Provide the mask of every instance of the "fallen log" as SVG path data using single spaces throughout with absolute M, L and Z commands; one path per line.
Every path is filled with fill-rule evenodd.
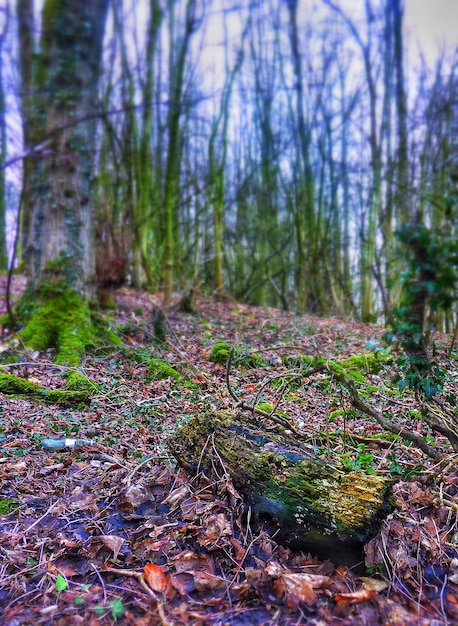
M 179 465 L 191 473 L 203 471 L 211 479 L 231 478 L 236 489 L 244 498 L 256 522 L 275 534 L 275 541 L 299 549 L 312 551 L 319 556 L 335 560 L 337 553 L 359 548 L 376 534 L 382 520 L 390 510 L 390 496 L 392 481 L 384 476 L 367 474 L 363 471 L 348 471 L 336 463 L 320 460 L 301 445 L 297 438 L 282 432 L 272 432 L 259 423 L 253 423 L 242 416 L 235 416 L 226 410 L 218 412 L 198 414 L 168 438 L 168 446 Z

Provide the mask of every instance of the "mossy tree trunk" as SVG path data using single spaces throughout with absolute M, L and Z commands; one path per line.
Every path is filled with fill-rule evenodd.
M 243 35 L 242 44 L 233 68 L 229 70 L 228 55 L 228 41 L 225 42 L 225 48 L 226 78 L 221 97 L 219 113 L 213 121 L 209 144 L 208 156 L 211 199 L 213 210 L 213 226 L 215 262 L 214 267 L 214 281 L 213 285 L 216 293 L 222 293 L 224 289 L 223 268 L 224 242 L 224 210 L 226 191 L 226 172 L 228 148 L 228 130 L 231 98 L 236 75 L 241 69 L 244 57 L 243 50 L 243 44 L 246 32 L 246 28 Z
M 0 35 L 0 163 L 4 163 L 6 160 L 7 137 L 6 128 L 6 119 L 5 96 L 3 84 L 3 44 L 7 33 L 8 19 L 6 19 L 4 27 Z M 4 168 L 0 166 L 0 271 L 5 271 L 7 267 L 6 224 L 6 199 L 5 172 Z
M 21 337 L 33 347 L 41 350 L 50 345 L 57 345 L 63 361 L 75 363 L 91 334 L 87 304 L 95 289 L 93 230 L 91 190 L 95 145 L 95 108 L 102 53 L 102 43 L 109 0 L 76 1 L 70 0 L 46 0 L 43 7 L 40 42 L 33 54 L 29 48 L 30 59 L 21 58 L 21 68 L 33 68 L 24 81 L 29 90 L 26 96 L 27 106 L 23 109 L 25 140 L 34 142 L 28 150 L 39 144 L 46 146 L 39 156 L 30 160 L 25 170 L 29 179 L 25 210 L 29 223 L 24 252 L 28 275 L 26 294 L 18 309 L 26 324 Z M 76 337 L 75 349 L 68 352 L 68 339 Z M 30 11 L 27 19 L 33 19 L 34 12 Z
M 171 302 L 175 270 L 180 264 L 180 243 L 178 235 L 178 210 L 180 163 L 180 140 L 182 133 L 180 122 L 184 108 L 183 95 L 185 84 L 185 74 L 187 54 L 192 36 L 199 24 L 196 15 L 196 0 L 187 0 L 185 12 L 185 24 L 184 29 L 177 53 L 171 45 L 169 58 L 170 70 L 170 100 L 167 118 L 168 148 L 164 185 L 164 233 L 163 274 L 164 287 L 163 308 L 167 311 Z M 170 39 L 172 42 L 175 23 L 173 4 L 169 2 L 170 16 Z

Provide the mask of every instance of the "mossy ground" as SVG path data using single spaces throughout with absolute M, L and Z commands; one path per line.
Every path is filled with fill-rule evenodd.
M 233 350 L 233 366 L 240 366 L 249 368 L 264 367 L 266 364 L 266 360 L 258 354 L 254 352 L 243 351 L 239 346 Z M 224 365 L 226 365 L 230 357 L 232 348 L 230 344 L 223 342 L 218 342 L 213 347 L 210 356 L 210 361 Z
M 237 327 L 229 307 L 198 299 L 199 316 L 170 316 L 169 345 L 152 344 L 151 295 L 123 289 L 116 292 L 118 307 L 110 322 L 116 329 L 134 319 L 138 332 L 124 336 L 123 347 L 87 348 L 82 369 L 50 364 L 51 349 L 37 355 L 15 353 L 17 364 L 0 369 L 50 387 L 98 386 L 89 406 L 64 408 L 47 404 L 48 393 L 38 402 L 28 393 L 24 399 L 0 394 L 0 477 L 11 493 L 4 493 L 2 546 L 7 557 L 2 564 L 10 614 L 20 624 L 32 624 L 44 607 L 56 609 L 45 618 L 74 624 L 78 616 L 86 623 L 112 621 L 112 598 L 120 599 L 135 622 L 151 621 L 151 595 L 124 573 L 126 554 L 130 571 L 143 571 L 146 556 L 154 554 L 148 518 L 161 521 L 153 541 L 167 551 L 168 575 L 176 576 L 184 554 L 198 554 L 201 565 L 217 563 L 220 586 L 210 586 L 170 597 L 162 605 L 168 622 L 193 613 L 204 624 L 217 618 L 226 622 L 236 615 L 247 622 L 277 623 L 279 615 L 291 624 L 301 623 L 305 618 L 325 623 L 367 623 L 368 614 L 373 623 L 391 623 L 395 614 L 405 623 L 417 624 L 422 614 L 457 622 L 449 548 L 456 532 L 454 465 L 444 466 L 422 455 L 398 436 L 383 432 L 380 425 L 352 407 L 346 389 L 327 369 L 310 378 L 296 365 L 303 387 L 286 393 L 266 386 L 265 381 L 287 369 L 280 361 L 282 354 L 306 353 L 335 363 L 366 352 L 366 344 L 384 330 L 342 321 L 291 315 L 270 309 L 240 308 L 251 313 L 237 316 Z M 344 606 L 333 599 L 334 592 L 348 591 L 361 599 L 362 582 L 334 546 L 318 553 L 317 546 L 326 539 L 307 530 L 308 545 L 304 548 L 289 542 L 287 551 L 276 546 L 283 538 L 276 534 L 273 543 L 266 534 L 286 526 L 268 526 L 268 516 L 281 520 L 291 511 L 306 523 L 295 494 L 279 508 L 271 481 L 260 500 L 245 503 L 249 518 L 242 516 L 238 492 L 217 455 L 237 448 L 240 416 L 226 390 L 226 369 L 209 362 L 208 355 L 217 341 L 250 349 L 260 346 L 270 365 L 263 370 L 231 366 L 230 383 L 240 399 L 255 405 L 277 405 L 325 463 L 335 463 L 346 453 L 359 454 L 353 435 L 375 440 L 368 444 L 377 474 L 387 477 L 406 469 L 417 472 L 396 485 L 396 508 L 366 553 L 377 578 L 386 578 L 389 586 L 366 601 Z M 235 423 L 236 432 L 222 419 L 219 439 L 207 436 L 195 455 L 185 456 L 191 471 L 165 473 L 171 462 L 166 443 L 179 424 L 187 424 L 194 415 L 204 415 L 227 408 Z M 330 573 L 329 565 L 316 560 L 329 558 L 338 566 L 329 576 L 331 581 L 313 606 L 302 605 L 291 613 L 284 597 L 275 599 L 272 580 L 266 578 L 266 565 L 273 555 L 285 572 Z M 386 414 L 420 429 L 422 420 L 413 397 L 392 384 L 395 361 L 375 376 L 350 364 L 368 379 L 366 383 L 356 381 L 359 390 L 378 386 L 374 400 Z M 257 469 L 264 478 L 274 477 L 282 488 L 289 459 L 268 447 Z M 79 575 L 69 580 L 71 590 L 56 591 L 55 576 L 63 565 L 61 545 L 71 546 L 71 560 L 78 565 Z M 149 361 L 159 359 L 201 387 L 189 394 L 188 381 L 150 379 Z M 42 446 L 43 437 L 95 439 L 98 447 L 84 446 L 52 452 Z M 112 534 L 114 528 L 122 529 L 123 546 L 114 564 L 112 550 L 99 545 L 98 538 Z M 248 410 L 246 417 L 256 425 L 266 422 L 270 440 L 283 427 Z M 89 555 L 86 543 L 74 544 L 77 528 L 86 528 L 97 543 Z M 349 481 L 342 485 L 342 494 L 360 498 L 351 470 L 341 472 Z M 43 576 L 35 573 L 40 562 L 56 569 L 48 585 L 40 585 Z M 147 495 L 147 500 L 126 510 L 127 492 Z M 218 479 L 210 481 L 202 465 L 212 455 Z M 426 586 L 428 570 L 443 573 L 438 592 L 436 583 Z M 237 583 L 228 594 L 224 581 L 234 579 L 234 568 L 241 562 L 254 568 L 237 568 Z M 107 601 L 94 581 L 94 567 L 103 575 Z M 392 581 L 403 580 L 402 594 L 393 590 Z M 106 573 L 106 566 L 119 564 L 119 574 Z M 254 517 L 263 520 L 262 533 L 254 528 Z M 305 327 L 316 327 L 316 337 L 304 334 Z M 305 493 L 301 481 L 290 486 Z M 347 517 L 357 523 L 358 509 Z M 358 474 L 370 486 L 373 477 Z M 334 516 L 340 533 L 339 507 Z M 330 411 L 336 412 L 330 433 Z M 355 563 L 365 558 L 359 549 Z M 386 577 L 383 563 L 391 564 Z M 24 598 L 24 588 L 34 591 Z M 7 349 L 0 356 L 4 366 Z M 73 602 L 75 594 L 84 604 Z M 27 542 L 17 540 L 25 533 Z
M 15 309 L 16 320 L 22 327 L 14 338 L 14 346 L 6 352 L 2 364 L 20 362 L 23 354 L 19 348 L 21 345 L 30 350 L 43 353 L 49 349 L 54 350 L 54 363 L 69 368 L 65 375 L 66 382 L 62 389 L 48 389 L 34 382 L 26 380 L 9 373 L 0 373 L 0 392 L 11 395 L 26 396 L 41 402 L 60 405 L 75 405 L 87 403 L 97 387 L 78 371 L 86 352 L 105 343 L 120 344 L 119 340 L 109 328 L 103 317 L 95 311 L 91 310 L 87 302 L 76 292 L 65 288 L 63 284 L 57 284 L 53 290 L 49 285 L 34 291 L 26 290 Z M 2 321 L 4 326 L 11 327 L 11 320 L 5 315 Z

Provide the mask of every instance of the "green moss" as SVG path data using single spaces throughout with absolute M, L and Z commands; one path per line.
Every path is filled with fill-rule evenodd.
M 13 329 L 14 325 L 11 319 L 9 314 L 5 314 L 1 316 L 0 317 L 0 326 L 4 328 Z
M 272 404 L 268 403 L 261 403 L 257 405 L 256 404 L 256 409 L 257 409 L 266 413 L 267 413 L 271 414 L 274 410 L 274 406 Z
M 231 347 L 228 343 L 220 342 L 215 344 L 211 352 L 210 357 L 210 361 L 216 363 L 222 364 L 226 364 L 229 358 Z
M 11 374 L 0 374 L 0 392 L 8 395 L 12 395 L 24 397 L 30 397 L 34 400 L 44 402 L 48 404 L 54 404 L 66 406 L 71 406 L 85 404 L 90 401 L 90 394 L 88 390 L 81 390 L 77 391 L 64 389 L 60 390 L 49 390 L 36 383 L 20 378 Z
M 65 281 L 54 282 L 43 281 L 37 289 L 27 289 L 16 307 L 17 321 L 24 326 L 18 334 L 18 338 L 30 349 L 42 352 L 50 348 L 56 348 L 55 363 L 76 367 L 79 366 L 87 348 L 98 345 L 104 341 L 119 345 L 121 340 L 109 329 L 104 318 L 95 311 L 91 311 L 89 306 L 81 295 L 76 292 L 65 287 Z
M 41 352 L 51 347 L 56 347 L 56 363 L 76 366 L 80 364 L 86 348 L 96 343 L 96 336 L 89 310 L 82 297 L 74 291 L 64 290 L 45 297 L 37 297 L 38 304 L 34 307 L 33 312 L 23 329 L 19 332 L 18 336 L 29 348 Z
M 368 352 L 360 355 L 352 355 L 346 359 L 334 360 L 327 360 L 320 358 L 319 359 L 306 355 L 300 354 L 292 356 L 287 354 L 283 359 L 284 364 L 290 367 L 299 367 L 306 369 L 326 366 L 330 371 L 340 375 L 349 375 L 356 380 L 361 380 L 361 374 L 377 374 L 390 357 L 390 355 L 383 352 Z
M 172 378 L 175 380 L 181 380 L 181 375 L 172 367 L 167 363 L 163 361 L 156 359 L 152 359 L 149 364 L 149 372 L 154 379 L 163 379 Z
M 346 411 L 342 409 L 338 409 L 331 411 L 327 416 L 327 420 L 332 422 L 336 420 L 337 418 L 341 417 L 345 417 L 346 413 Z
M 17 512 L 19 508 L 19 504 L 12 498 L 6 498 L 0 500 L 0 516 L 6 516 Z
M 240 350 L 240 352 L 236 352 L 236 360 L 235 364 L 250 368 L 264 367 L 267 365 L 267 361 L 262 357 L 256 353 L 243 354 Z
M 65 389 L 69 391 L 83 391 L 92 392 L 97 391 L 99 387 L 92 382 L 84 375 L 77 371 L 69 371 L 66 375 Z
M 340 366 L 349 371 L 354 370 L 361 372 L 372 374 L 376 374 L 379 373 L 383 366 L 390 357 L 390 355 L 382 352 L 369 352 L 359 355 L 353 355 L 343 360 L 339 361 Z
M 267 363 L 265 359 L 258 354 L 254 353 L 245 353 L 240 349 L 236 349 L 234 352 L 234 357 L 233 362 L 234 366 L 241 366 L 253 368 L 260 367 L 265 367 Z M 227 364 L 231 350 L 231 347 L 228 343 L 220 342 L 214 345 L 210 355 L 210 361 L 224 365 Z
M 283 364 L 289 367 L 307 369 L 313 367 L 319 366 L 327 362 L 323 359 L 317 359 L 317 358 L 302 354 L 292 356 L 290 355 L 286 355 L 282 358 Z

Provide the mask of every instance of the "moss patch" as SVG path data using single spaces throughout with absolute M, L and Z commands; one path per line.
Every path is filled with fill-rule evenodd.
M 358 355 L 352 355 L 346 359 L 328 360 L 313 357 L 301 354 L 293 356 L 286 355 L 283 359 L 284 364 L 289 367 L 306 369 L 325 366 L 332 373 L 349 376 L 354 379 L 362 382 L 364 378 L 363 374 L 377 374 L 391 357 L 390 355 L 384 352 L 368 352 Z
M 233 365 L 253 368 L 260 367 L 264 367 L 267 365 L 267 361 L 257 353 L 245 353 L 240 349 L 235 349 L 233 357 Z M 210 361 L 224 365 L 228 362 L 232 347 L 227 343 L 219 342 L 214 345 L 210 355 Z
M 214 346 L 211 352 L 209 361 L 221 364 L 226 364 L 229 358 L 231 347 L 228 343 L 218 342 Z
M 58 390 L 52 389 L 47 389 L 38 384 L 18 377 L 14 375 L 5 373 L 0 375 L 0 392 L 5 394 L 32 398 L 33 400 L 53 404 L 64 406 L 72 406 L 86 404 L 90 401 L 90 391 L 86 389 L 84 390 L 74 390 L 62 389 Z
M 149 363 L 149 372 L 153 379 L 164 379 L 171 378 L 178 381 L 182 378 L 178 371 L 176 370 L 166 362 L 156 359 L 152 359 Z
M 33 292 L 29 290 L 25 292 L 17 307 L 18 321 L 24 325 L 18 336 L 30 349 L 42 352 L 50 348 L 56 348 L 55 363 L 73 366 L 79 366 L 86 349 L 102 342 L 102 339 L 107 339 L 111 342 L 119 343 L 119 339 L 109 330 L 103 320 L 92 313 L 82 296 L 62 285 L 57 284 L 52 288 L 48 286 Z
M 66 376 L 65 390 L 72 391 L 84 391 L 90 393 L 96 391 L 100 388 L 92 382 L 84 375 L 77 371 L 69 371 Z

